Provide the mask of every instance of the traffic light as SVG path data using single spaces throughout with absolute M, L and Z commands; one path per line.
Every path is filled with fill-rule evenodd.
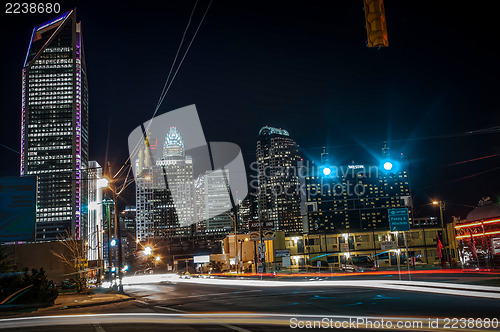
M 383 172 L 390 173 L 397 173 L 400 169 L 401 166 L 399 161 L 395 160 L 387 159 L 383 159 L 380 163 L 380 168 Z
M 367 47 L 389 47 L 387 29 L 386 22 L 384 2 L 383 0 L 364 0 L 364 7 L 366 24 L 367 36 Z

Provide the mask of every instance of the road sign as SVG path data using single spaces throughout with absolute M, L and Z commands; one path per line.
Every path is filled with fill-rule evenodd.
M 276 237 L 275 232 L 270 230 L 266 230 L 262 232 L 262 239 L 265 240 L 274 240 Z
M 260 239 L 260 233 L 258 231 L 256 232 L 253 231 L 249 233 L 249 237 L 250 241 L 259 241 Z
M 388 212 L 389 221 L 390 227 L 390 231 L 406 231 L 410 230 L 409 218 L 408 209 L 406 208 L 396 208 L 394 209 L 389 209 Z
M 349 244 L 347 243 L 340 243 L 340 251 L 343 252 L 348 252 L 349 250 Z
M 384 251 L 388 250 L 397 249 L 397 241 L 382 241 L 381 244 L 381 250 L 385 250 Z
M 275 255 L 273 255 L 277 258 L 278 257 L 286 257 L 290 256 L 290 250 L 288 249 L 275 249 Z
M 491 248 L 494 255 L 499 254 L 500 254 L 500 238 L 491 238 Z
M 287 256 L 282 258 L 282 266 L 285 267 L 290 267 L 291 265 L 291 260 L 289 256 Z
M 272 221 L 260 221 L 262 222 L 256 221 L 250 221 L 249 224 L 249 229 L 255 231 L 255 230 L 259 230 L 259 228 L 264 230 L 265 229 L 273 229 L 274 227 L 274 221 L 270 220 Z

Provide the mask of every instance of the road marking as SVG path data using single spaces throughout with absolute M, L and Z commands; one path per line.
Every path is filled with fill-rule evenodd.
M 388 289 L 396 291 L 405 291 L 429 293 L 448 295 L 474 297 L 496 299 L 500 299 L 499 287 L 462 284 L 456 284 L 429 282 L 424 282 L 412 281 L 414 282 L 391 280 L 364 280 L 312 281 L 291 281 L 269 280 L 259 280 L 255 279 L 247 280 L 215 279 L 201 279 L 197 280 L 191 279 L 180 279 L 179 283 L 187 283 L 203 285 L 245 286 L 254 287 L 329 287 L 353 287 L 376 288 Z
M 263 290 L 250 290 L 246 291 L 229 292 L 219 293 L 203 294 L 186 296 L 183 298 L 195 298 L 207 296 L 215 296 L 226 295 L 231 294 L 236 295 L 244 293 L 260 292 Z
M 241 332 L 251 332 L 251 331 L 240 327 L 229 324 L 223 323 L 217 323 L 217 324 L 227 328 L 233 330 Z M 180 313 L 184 313 L 193 314 L 183 310 L 167 307 L 161 306 L 155 306 L 155 308 L 164 309 Z M 210 321 L 214 321 L 213 319 L 202 317 L 198 317 L 196 318 L 204 319 Z
M 93 326 L 96 332 L 105 332 L 105 330 L 100 324 L 96 323 L 97 324 L 93 324 Z
M 145 305 L 149 305 L 147 304 L 149 303 L 141 300 L 137 300 L 136 298 L 135 302 L 138 302 Z

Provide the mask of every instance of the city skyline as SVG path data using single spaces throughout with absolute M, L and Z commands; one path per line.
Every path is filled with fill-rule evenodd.
M 363 121 L 356 123 L 354 114 L 360 114 L 361 110 L 368 110 L 368 104 L 357 101 L 351 106 L 347 106 L 346 101 L 338 98 L 339 93 L 332 90 L 332 98 L 326 97 L 324 88 L 318 88 L 317 83 L 311 83 L 321 95 L 313 94 L 315 100 L 322 100 L 322 106 L 313 100 L 313 113 L 300 121 L 292 122 L 301 114 L 294 108 L 294 112 L 282 113 L 286 104 L 281 97 L 270 103 L 262 104 L 263 100 L 257 94 L 252 103 L 261 107 L 253 107 L 251 111 L 243 111 L 239 105 L 240 112 L 236 113 L 235 122 L 246 117 L 245 113 L 254 112 L 249 126 L 225 120 L 228 127 L 234 128 L 245 135 L 237 135 L 226 130 L 229 139 L 209 121 L 204 121 L 204 126 L 208 136 L 237 142 L 243 149 L 245 159 L 251 161 L 255 154 L 253 146 L 255 131 L 265 124 L 284 127 L 293 132 L 306 157 L 313 159 L 318 156 L 323 146 L 328 146 L 331 157 L 341 165 L 352 160 L 362 163 L 371 158 L 371 153 L 378 150 L 381 142 L 393 138 L 392 145 L 393 151 L 403 152 L 411 162 L 409 170 L 412 174 L 412 183 L 418 205 L 424 205 L 430 200 L 438 197 L 466 205 L 475 205 L 482 196 L 499 196 L 493 189 L 483 189 L 489 175 L 494 175 L 496 171 L 495 164 L 498 147 L 487 142 L 493 142 L 494 134 L 484 135 L 465 135 L 465 131 L 490 127 L 495 124 L 496 113 L 492 113 L 491 121 L 484 122 L 485 117 L 478 117 L 463 111 L 453 112 L 452 122 L 459 121 L 460 126 L 450 127 L 451 123 L 444 120 L 450 116 L 450 101 L 438 80 L 427 81 L 429 88 L 423 88 L 419 82 L 426 78 L 432 78 L 426 68 L 435 68 L 437 64 L 424 59 L 411 64 L 407 62 L 396 67 L 402 72 L 397 77 L 402 79 L 406 72 L 408 79 L 413 77 L 417 79 L 413 85 L 416 89 L 413 94 L 409 92 L 412 86 L 411 79 L 405 89 L 403 84 L 396 85 L 387 83 L 385 72 L 393 73 L 394 69 L 385 58 L 396 59 L 400 51 L 410 55 L 410 59 L 415 60 L 420 52 L 403 37 L 405 33 L 418 38 L 418 33 L 407 30 L 409 25 L 393 17 L 390 6 L 387 15 L 389 22 L 389 27 L 397 25 L 399 30 L 390 29 L 392 38 L 391 48 L 379 50 L 367 49 L 363 46 L 364 39 L 362 27 L 357 27 L 358 23 L 362 25 L 363 17 L 355 15 L 357 6 L 352 4 L 344 4 L 339 7 L 347 16 L 342 19 L 335 17 L 346 25 L 341 31 L 335 30 L 335 21 L 329 23 L 332 32 L 336 31 L 330 38 L 323 34 L 314 37 L 314 41 L 322 45 L 327 40 L 340 40 L 339 46 L 343 51 L 353 55 L 359 68 L 354 67 L 351 60 L 340 58 L 334 52 L 329 54 L 333 57 L 325 74 L 330 75 L 334 68 L 340 76 L 333 76 L 325 82 L 326 77 L 319 81 L 329 86 L 336 80 L 340 82 L 348 83 L 349 89 L 338 87 L 339 91 L 352 93 L 370 88 L 368 82 L 356 87 L 347 79 L 349 71 L 355 75 L 362 71 L 371 80 L 379 76 L 383 78 L 381 88 L 376 89 L 386 98 L 390 97 L 403 108 L 388 102 L 387 112 L 381 111 L 380 106 L 383 98 L 374 96 L 378 110 L 368 117 L 372 121 Z M 137 100 L 132 100 L 133 106 L 129 112 L 126 107 L 106 107 L 109 101 L 104 101 L 98 79 L 100 70 L 111 83 L 118 74 L 112 65 L 107 70 L 102 67 L 108 61 L 106 57 L 96 57 L 95 51 L 92 60 L 94 73 L 91 80 L 96 82 L 94 86 L 90 84 L 91 105 L 99 110 L 99 116 L 90 114 L 91 130 L 95 138 L 90 140 L 92 159 L 98 160 L 101 164 L 106 165 L 106 157 L 114 164 L 120 165 L 126 160 L 125 149 L 123 142 L 126 133 L 119 131 L 113 123 L 116 113 L 115 109 L 120 109 L 122 113 L 121 120 L 131 128 L 137 121 L 147 120 L 143 115 L 140 120 L 131 111 L 137 109 Z M 202 63 L 198 53 L 210 55 L 216 51 L 208 51 L 206 41 L 202 38 L 195 41 L 193 47 L 199 50 L 189 54 L 169 95 L 166 100 L 171 106 L 184 104 L 190 96 L 175 88 L 176 84 L 183 85 L 183 74 L 192 78 L 192 66 Z M 297 23 L 296 31 L 306 35 L 320 27 L 326 28 L 328 23 L 312 23 L 310 13 L 306 11 L 305 22 L 294 21 L 298 9 L 293 5 L 288 8 L 291 17 L 278 17 L 280 25 L 287 26 Z M 199 93 L 193 96 L 207 107 L 200 107 L 200 116 L 206 119 L 206 112 L 214 112 L 224 118 L 231 109 L 227 103 L 235 99 L 229 98 L 227 102 L 216 104 L 209 102 L 205 93 Z M 90 34 L 92 42 L 86 39 L 86 47 L 96 51 L 96 47 L 102 41 L 96 34 L 96 27 L 89 14 L 87 4 L 78 4 L 77 13 L 79 17 L 89 17 L 89 22 L 84 28 L 84 35 Z M 209 39 L 219 45 L 219 38 L 225 37 L 215 23 L 219 17 L 226 17 L 227 9 L 214 5 L 207 17 L 204 28 L 209 33 L 217 32 L 217 39 Z M 261 17 L 265 25 L 253 30 L 258 34 L 270 31 L 269 37 L 273 40 L 280 37 L 289 38 L 284 33 L 290 33 L 290 29 L 272 31 L 272 23 L 269 23 L 269 14 Z M 23 19 L 12 26 L 21 28 L 7 35 L 7 39 L 32 33 L 25 30 L 28 21 L 33 27 L 44 20 L 33 17 Z M 319 67 L 327 62 L 324 50 L 316 63 L 306 71 L 305 63 L 299 61 L 299 68 L 308 78 L 323 77 L 318 72 Z M 184 23 L 181 13 L 188 14 L 190 6 L 175 4 L 171 9 L 176 18 L 171 21 L 174 29 L 182 29 Z M 15 101 L 8 100 L 8 122 L 18 122 L 16 111 L 19 99 Z M 491 84 L 487 84 L 481 93 L 486 97 L 479 107 L 486 112 L 491 112 L 495 107 L 487 107 L 485 103 L 491 100 L 490 95 Z M 408 108 L 411 97 L 419 96 L 424 98 L 420 105 L 425 112 L 418 112 L 416 106 L 411 106 L 408 111 L 401 111 Z M 246 39 L 236 45 L 249 49 L 254 42 L 249 38 L 249 29 L 241 30 Z M 2 144 L 16 150 L 15 134 L 2 137 Z M 491 59 L 491 51 L 485 49 L 487 56 L 484 64 L 470 58 L 466 61 L 480 69 Z M 456 60 L 444 63 L 441 72 L 449 73 L 457 64 Z M 467 71 L 459 81 L 466 88 L 474 81 L 464 78 L 473 75 Z M 12 175 L 12 163 L 6 163 L 2 168 L 2 175 Z M 441 40 L 442 35 L 435 35 L 427 33 L 429 44 L 436 43 Z M 284 59 L 294 59 L 284 51 L 288 46 L 285 42 L 282 52 L 271 46 L 272 51 L 284 55 Z M 415 13 L 406 12 L 404 19 L 410 22 L 418 17 L 419 9 Z M 160 71 L 145 71 L 155 80 L 161 81 L 164 76 L 159 75 Z M 150 96 L 140 100 L 155 100 L 153 89 L 141 96 Z M 15 160 L 15 153 L 3 148 L 8 160 Z M 268 76 L 281 83 L 276 72 L 271 70 Z M 456 187 L 469 188 L 458 198 Z M 482 82 L 487 82 L 491 74 L 480 70 L 476 74 L 484 73 L 485 77 Z M 242 55 L 234 50 L 224 49 L 242 60 Z M 341 71 L 335 62 L 349 65 L 346 70 Z M 300 33 L 293 34 L 302 43 L 306 42 Z M 451 39 L 456 42 L 456 37 L 450 36 L 451 40 L 444 46 L 453 48 Z M 325 102 L 332 104 L 332 112 L 325 110 Z M 17 71 L 17 76 L 10 75 L 4 76 L 21 82 Z M 228 82 L 238 81 L 234 76 L 223 82 L 225 87 Z M 415 65 L 424 70 L 416 76 L 414 68 Z M 250 6 L 247 14 L 237 13 L 244 16 L 254 13 L 254 8 Z M 442 97 L 435 93 L 429 93 L 434 87 L 441 92 Z M 252 54 L 259 54 L 258 59 L 262 59 L 262 53 L 252 49 Z M 369 122 L 377 124 L 368 130 L 365 125 Z M 448 59 L 445 53 L 438 53 L 440 59 Z M 420 121 L 405 121 L 415 115 Z M 426 140 L 421 138 L 432 136 L 443 138 Z M 469 93 L 479 94 L 478 89 L 472 88 Z M 283 78 L 295 79 L 284 72 Z M 446 89 L 458 89 L 460 85 L 454 85 Z M 366 57 L 366 63 L 358 61 L 361 57 Z M 103 48 L 99 54 L 110 54 Z M 132 198 L 130 190 L 124 197 Z M 296 56 L 303 56 L 305 52 L 299 51 Z M 462 14 L 461 9 L 456 8 L 458 16 Z M 235 71 L 238 67 L 234 63 L 231 68 Z M 294 116 L 284 117 L 279 114 L 290 114 Z M 153 20 L 143 27 L 151 27 Z M 146 109 L 146 101 L 139 109 Z M 443 108 L 438 107 L 440 99 L 443 104 Z M 403 133 L 412 133 L 407 139 Z M 402 3 L 392 10 L 401 9 Z M 314 50 L 317 46 L 313 44 L 308 44 Z M 103 7 L 104 14 L 110 8 Z M 135 20 L 143 20 L 140 14 Z M 170 45 L 178 45 L 173 39 Z M 332 117 L 341 120 L 332 122 Z M 425 128 L 417 123 L 426 123 Z M 328 123 L 332 124 L 330 128 L 324 126 Z M 437 14 L 443 8 L 437 7 Z M 463 209 L 456 212 L 465 214 Z M 247 57 L 243 64 L 251 60 Z M 126 79 L 122 84 L 130 84 Z M 102 113 L 103 107 L 109 111 Z M 448 134 L 455 137 L 446 138 Z M 50 14 L 42 17 L 50 18 Z M 380 115 L 377 120 L 375 113 Z M 470 34 L 464 34 L 470 39 Z M 12 95 L 19 94 L 17 90 Z M 169 105 L 161 107 L 168 109 Z M 457 52 L 456 56 L 463 56 Z M 267 61 L 275 62 L 271 58 Z M 19 44 L 16 39 L 15 45 Z M 457 103 L 453 102 L 454 108 Z
M 197 330 L 288 330 L 296 328 L 391 329 L 409 330 L 472 329 L 499 330 L 500 294 L 500 121 L 497 78 L 500 71 L 495 10 L 488 3 L 460 4 L 455 1 L 402 2 L 397 0 L 236 2 L 227 0 L 202 0 L 129 3 L 88 0 L 63 0 L 59 2 L 6 3 L 0 19 L 1 63 L 2 129 L 0 133 L 0 295 L 0 329 L 15 330 Z

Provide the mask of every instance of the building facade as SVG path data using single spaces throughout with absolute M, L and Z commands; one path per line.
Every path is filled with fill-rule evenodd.
M 456 242 L 458 243 L 458 257 L 463 267 L 474 269 L 478 268 L 497 269 L 500 267 L 500 204 L 489 201 L 485 202 L 481 201 L 479 206 L 470 212 L 464 221 L 454 220 L 454 233 L 448 232 L 445 236 L 445 249 L 450 245 Z M 453 259 L 455 255 L 451 247 L 450 251 Z
M 257 148 L 258 182 L 259 190 L 258 196 L 259 216 L 259 220 L 266 222 L 273 222 L 275 230 L 290 233 L 303 233 L 303 225 L 300 213 L 300 204 L 299 181 L 297 170 L 297 165 L 301 158 L 299 153 L 298 146 L 286 130 L 269 127 L 262 127 L 258 135 Z
M 76 11 L 72 10 L 34 28 L 32 34 L 22 73 L 22 112 L 20 176 L 37 176 L 38 183 L 36 222 L 37 226 L 36 241 L 55 240 L 67 232 L 78 239 L 84 238 L 87 227 L 86 215 L 82 209 L 87 203 L 86 175 L 85 171 L 88 166 L 88 95 L 87 78 L 82 38 L 82 26 L 76 19 Z
M 204 184 L 203 201 L 198 204 L 205 212 L 202 223 L 203 221 L 206 225 L 206 231 L 210 233 L 216 232 L 221 233 L 228 233 L 234 226 L 229 211 L 232 209 L 229 197 L 229 179 L 228 170 L 219 170 L 207 172 L 203 175 Z
M 409 209 L 410 223 L 412 223 L 411 200 L 408 176 L 408 171 L 402 168 L 387 170 L 375 165 L 352 164 L 342 166 L 320 165 L 314 165 L 307 167 L 309 172 L 304 171 L 305 177 L 304 200 L 307 216 L 309 233 L 345 233 L 350 231 L 389 230 L 388 209 L 405 207 Z
M 189 235 L 196 223 L 197 219 L 194 207 L 195 188 L 193 178 L 193 169 L 192 158 L 185 154 L 184 145 L 180 134 L 175 127 L 171 127 L 166 134 L 161 157 L 154 161 L 148 141 L 141 147 L 138 155 L 136 185 L 136 235 L 139 242 L 166 237 Z
M 108 181 L 102 177 L 102 168 L 97 161 L 89 161 L 89 166 L 87 172 L 88 183 L 87 184 L 88 188 L 87 225 L 87 229 L 85 239 L 85 243 L 87 247 L 87 257 L 88 261 L 97 261 L 98 266 L 101 266 L 101 261 L 103 258 L 103 241 L 104 225 L 103 188 Z

